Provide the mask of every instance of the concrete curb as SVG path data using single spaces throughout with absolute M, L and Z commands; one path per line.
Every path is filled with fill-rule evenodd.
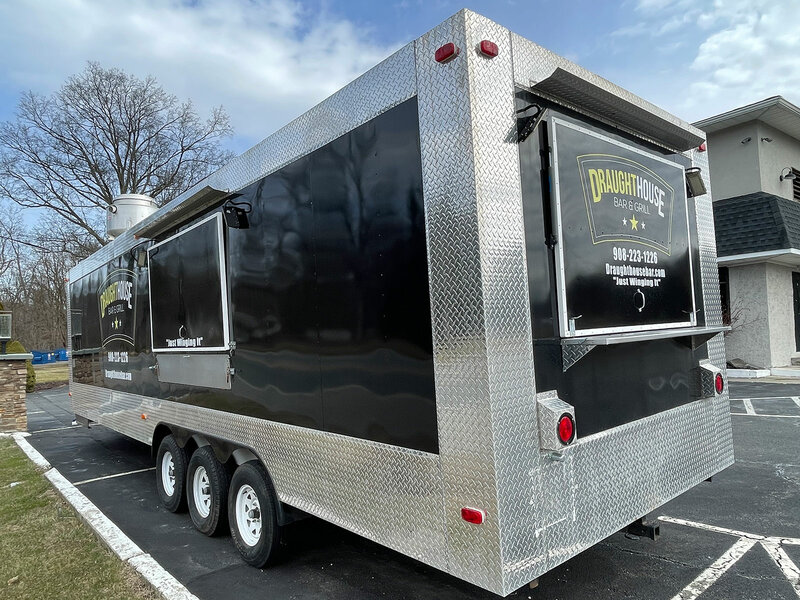
M 11 435 L 23 452 L 40 468 L 45 470 L 44 475 L 62 496 L 76 511 L 81 518 L 121 561 L 126 562 L 144 577 L 155 590 L 167 600 L 199 600 L 187 588 L 176 579 L 151 556 L 138 547 L 130 538 L 57 470 L 25 439 L 29 434 L 16 433 Z
M 767 377 L 771 374 L 769 369 L 739 369 L 727 368 L 727 374 L 729 378 L 758 378 Z
M 775 376 L 791 378 L 800 378 L 800 368 L 794 367 L 776 367 L 771 369 L 771 374 Z

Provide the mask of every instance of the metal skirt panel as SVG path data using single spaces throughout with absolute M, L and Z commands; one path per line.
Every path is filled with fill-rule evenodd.
M 440 569 L 446 570 L 446 555 L 441 511 L 442 495 L 439 459 L 437 455 L 315 430 L 169 401 L 82 384 L 72 383 L 74 412 L 150 445 L 156 425 L 160 423 L 172 424 L 230 441 L 252 449 L 269 470 L 281 501 Z

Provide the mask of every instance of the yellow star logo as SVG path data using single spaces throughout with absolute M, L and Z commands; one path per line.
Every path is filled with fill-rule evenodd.
M 631 217 L 630 221 L 632 228 L 632 230 L 637 230 L 638 232 L 638 222 L 635 218 L 635 215 Z

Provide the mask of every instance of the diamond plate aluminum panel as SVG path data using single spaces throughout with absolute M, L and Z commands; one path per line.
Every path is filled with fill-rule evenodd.
M 713 212 L 712 189 L 708 159 L 708 153 L 695 149 L 686 154 L 692 159 L 692 165 L 700 167 L 707 194 L 694 198 L 697 218 L 702 292 L 705 318 L 708 325 L 722 325 L 722 314 Z M 728 388 L 726 384 L 724 393 L 714 398 L 715 418 L 718 428 L 718 437 L 715 447 L 718 470 L 733 464 L 734 456 Z M 723 334 L 719 334 L 707 342 L 709 360 L 716 368 L 720 369 L 727 382 L 726 361 Z
M 540 469 L 535 468 L 539 459 L 536 396 L 532 351 L 533 346 L 527 271 L 518 146 L 507 141 L 516 130 L 513 66 L 510 32 L 480 15 L 465 11 L 467 49 L 474 49 L 485 38 L 498 44 L 499 55 L 490 61 L 473 50 L 466 55 L 470 81 L 469 93 L 472 116 L 477 209 L 481 263 L 490 411 L 492 432 L 500 534 L 500 559 L 503 565 L 503 589 L 507 589 L 508 565 L 516 565 L 529 558 L 531 534 L 541 520 L 536 503 L 531 502 L 532 495 L 542 488 Z
M 262 459 L 274 481 L 280 500 L 440 569 L 445 569 L 444 534 L 441 513 L 442 499 L 438 456 L 432 454 L 224 412 L 81 384 L 72 383 L 74 410 L 79 414 L 89 407 L 99 423 L 150 445 L 157 423 L 179 423 L 184 427 L 248 446 Z
M 335 139 L 413 96 L 416 90 L 414 43 L 410 43 L 325 100 L 239 156 L 144 220 L 139 225 L 150 223 L 167 212 L 176 210 L 185 201 L 206 185 L 221 190 L 237 191 Z M 114 258 L 136 243 L 132 230 L 128 230 L 70 271 L 70 279 L 75 280 Z
M 574 365 L 596 347 L 591 344 L 569 344 L 567 345 L 562 345 L 562 369 L 565 373 L 570 367 Z
M 502 587 L 499 563 L 499 529 L 492 432 L 488 425 L 491 420 L 483 287 L 471 105 L 472 100 L 467 63 L 473 53 L 465 34 L 465 16 L 462 10 L 416 42 L 418 98 L 423 181 L 426 217 L 439 440 L 444 494 L 444 515 L 449 553 L 449 571 L 464 579 L 490 589 Z M 460 507 L 476 506 L 485 512 L 486 520 L 480 527 L 467 523 L 460 518 Z M 435 50 L 449 41 L 462 50 L 458 57 L 445 64 L 435 63 Z

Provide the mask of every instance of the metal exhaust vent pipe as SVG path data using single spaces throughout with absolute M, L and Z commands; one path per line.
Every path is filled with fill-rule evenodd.
M 110 241 L 117 237 L 156 211 L 157 207 L 155 200 L 147 195 L 137 194 L 121 194 L 114 198 L 112 205 L 108 206 L 107 217 L 107 235 Z

